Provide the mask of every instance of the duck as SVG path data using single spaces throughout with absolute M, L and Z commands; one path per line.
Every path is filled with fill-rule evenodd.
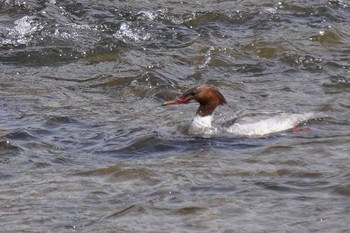
M 208 138 L 223 132 L 242 137 L 261 137 L 279 133 L 294 129 L 301 124 L 315 118 L 315 113 L 297 113 L 275 112 L 263 112 L 239 114 L 235 114 L 235 117 L 224 121 L 219 121 L 220 123 L 216 125 L 213 125 L 214 112 L 218 106 L 228 104 L 222 93 L 214 86 L 207 84 L 203 84 L 191 88 L 183 93 L 180 97 L 174 100 L 164 102 L 162 106 L 187 104 L 195 101 L 199 103 L 199 106 L 188 130 L 188 134 L 200 137 Z

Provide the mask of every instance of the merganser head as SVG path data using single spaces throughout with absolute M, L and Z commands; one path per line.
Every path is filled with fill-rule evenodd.
M 190 100 L 195 100 L 199 102 L 200 106 L 198 109 L 196 114 L 201 116 L 205 116 L 212 115 L 217 106 L 220 105 L 226 104 L 226 101 L 224 97 L 216 87 L 209 85 L 205 84 L 203 85 L 197 86 L 190 89 L 185 92 L 182 96 L 175 100 L 166 102 L 163 103 L 162 106 L 165 106 L 177 104 L 186 104 L 190 102 L 192 101 Z

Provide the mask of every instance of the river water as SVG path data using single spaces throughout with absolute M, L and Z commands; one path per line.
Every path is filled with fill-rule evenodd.
M 0 232 L 299 232 L 350 232 L 350 2 L 345 0 L 299 1 L 171 1 L 167 0 L 143 1 L 118 1 L 0 0 Z M 194 138 L 186 133 L 197 108 L 196 104 L 161 108 L 161 103 L 179 96 L 182 91 L 203 82 L 217 86 L 227 99 L 228 105 L 220 107 L 216 113 L 217 117 L 240 111 L 258 111 L 315 112 L 323 118 L 302 125 L 305 130 L 258 138 L 238 138 L 227 135 L 208 139 Z

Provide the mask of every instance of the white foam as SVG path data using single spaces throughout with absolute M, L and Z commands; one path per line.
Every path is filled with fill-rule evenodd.
M 36 22 L 34 17 L 30 16 L 25 16 L 13 22 L 15 24 L 14 28 L 10 29 L 8 34 L 9 38 L 2 41 L 3 44 L 10 44 L 14 45 L 23 44 L 27 44 L 31 41 L 31 37 L 35 32 L 40 31 L 43 27 L 43 26 Z
M 137 42 L 149 40 L 151 38 L 151 34 L 146 32 L 145 32 L 143 28 L 132 28 L 129 22 L 123 22 L 120 26 L 120 28 L 113 36 L 117 38 L 117 39 L 121 39 L 125 40 L 126 39 L 131 40 Z
M 142 19 L 146 19 L 151 20 L 153 21 L 157 16 L 158 15 L 154 12 L 148 11 L 141 10 L 143 11 L 139 11 L 138 13 L 138 17 L 140 17 Z

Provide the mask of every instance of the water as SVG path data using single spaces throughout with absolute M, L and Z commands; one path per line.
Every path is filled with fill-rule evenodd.
M 350 232 L 350 166 L 349 78 L 350 66 L 350 10 L 348 1 L 197 1 L 35 1 L 6 0 L 0 2 L 0 182 L 0 232 L 268 232 Z M 162 102 L 174 98 L 188 88 L 201 83 L 208 83 L 217 86 L 230 104 L 218 109 L 216 116 L 223 116 L 236 111 L 259 111 L 314 112 L 327 117 L 307 124 L 308 130 L 297 133 L 290 132 L 261 138 L 216 137 L 209 139 L 192 138 L 186 132 L 196 109 L 196 104 L 166 108 L 160 106 Z

